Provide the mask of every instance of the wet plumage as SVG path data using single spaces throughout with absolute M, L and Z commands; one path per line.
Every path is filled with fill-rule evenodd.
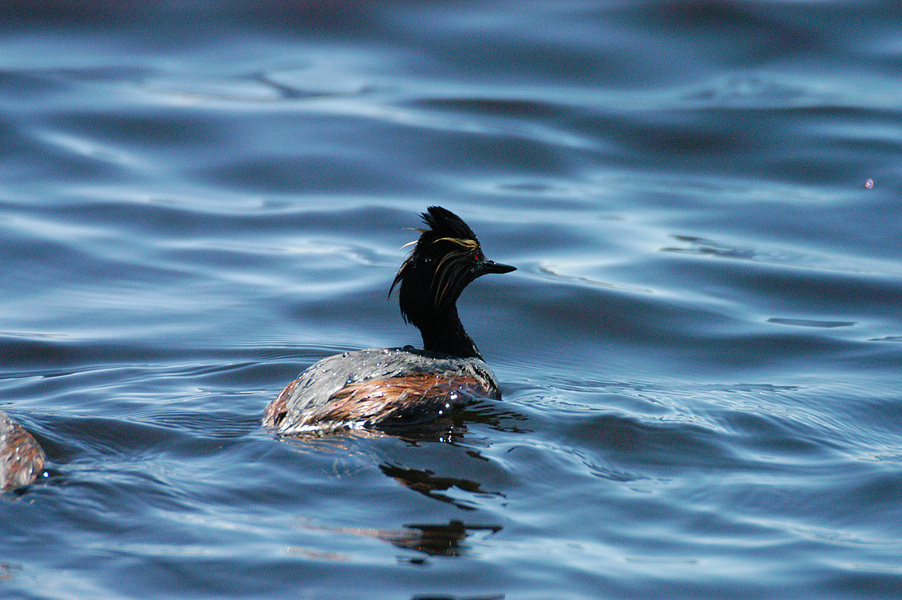
M 482 274 L 513 272 L 514 267 L 494 263 L 485 258 L 475 234 L 459 217 L 441 207 L 430 207 L 423 217 L 428 229 L 420 230 L 421 236 L 400 269 L 391 287 L 398 290 L 399 303 L 404 319 L 419 328 L 423 339 L 423 349 L 405 348 L 365 350 L 327 357 L 311 366 L 281 392 L 266 409 L 263 424 L 284 434 L 349 427 L 380 427 L 406 426 L 433 420 L 454 411 L 475 398 L 500 398 L 497 381 L 459 320 L 455 303 L 465 287 Z
M 0 411 L 0 490 L 11 490 L 33 483 L 43 470 L 45 454 L 35 439 L 23 428 L 12 420 L 4 413 Z

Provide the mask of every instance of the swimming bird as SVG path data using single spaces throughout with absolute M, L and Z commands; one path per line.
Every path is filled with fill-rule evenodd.
M 481 275 L 514 271 L 515 267 L 493 262 L 485 257 L 475 234 L 462 219 L 447 209 L 434 206 L 421 215 L 428 229 L 417 229 L 421 234 L 408 257 L 403 262 L 389 290 L 389 295 L 397 287 L 402 318 L 421 330 L 423 349 L 411 347 L 361 350 L 324 358 L 305 370 L 270 403 L 265 412 L 263 425 L 283 435 L 348 428 L 372 428 L 383 429 L 429 422 L 448 414 L 475 398 L 500 398 L 498 382 L 459 319 L 456 302 L 466 286 Z
M 0 491 L 7 491 L 22 487 L 35 481 L 42 471 L 46 457 L 44 452 L 33 436 L 28 433 L 22 426 L 12 420 L 4 413 L 0 411 Z

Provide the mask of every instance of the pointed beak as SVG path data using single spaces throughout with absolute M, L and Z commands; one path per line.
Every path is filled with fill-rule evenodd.
M 479 262 L 475 267 L 475 276 L 479 277 L 483 275 L 492 273 L 501 274 L 510 272 L 516 270 L 516 267 L 499 263 L 496 263 L 490 260 L 484 259 Z

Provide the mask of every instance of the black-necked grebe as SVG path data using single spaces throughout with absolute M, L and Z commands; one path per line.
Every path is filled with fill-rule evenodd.
M 364 350 L 327 357 L 314 364 L 284 389 L 266 409 L 263 424 L 283 435 L 351 427 L 388 427 L 409 425 L 433 420 L 461 406 L 473 398 L 500 398 L 497 381 L 461 324 L 455 303 L 465 287 L 476 278 L 489 273 L 508 273 L 516 267 L 495 263 L 485 258 L 475 234 L 458 216 L 441 207 L 431 207 L 422 216 L 429 229 L 420 229 L 421 236 L 397 273 L 390 290 L 399 285 L 399 301 L 403 319 L 419 328 L 425 345 L 421 351 L 412 347 Z
M 43 470 L 45 455 L 37 441 L 23 428 L 12 420 L 4 413 L 0 411 L 0 490 L 12 490 L 32 483 Z

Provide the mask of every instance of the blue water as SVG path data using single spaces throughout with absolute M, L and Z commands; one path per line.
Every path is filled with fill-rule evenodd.
M 42 482 L 0 497 L 0 596 L 12 598 L 406 598 L 410 599 L 899 598 L 902 594 L 902 168 L 902 10 L 897 2 L 541 2 L 264 2 L 8 2 L 0 17 L 0 406 L 40 440 L 50 459 Z M 349 435 L 291 443 L 259 428 L 263 408 L 297 373 L 320 357 L 344 350 L 420 343 L 387 291 L 423 210 L 434 203 L 458 212 L 476 231 L 489 258 L 518 266 L 518 272 L 477 280 L 460 299 L 461 317 L 502 384 L 504 399 L 474 404 L 453 428 L 406 437 Z

